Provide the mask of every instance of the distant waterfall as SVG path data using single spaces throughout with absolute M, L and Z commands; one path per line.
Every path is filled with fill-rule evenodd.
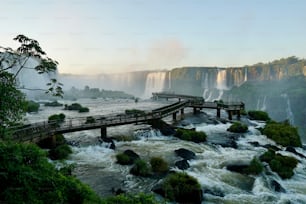
M 248 72 L 247 68 L 245 68 L 244 72 L 245 70 L 244 77 L 244 81 L 245 83 L 248 79 L 248 74 L 247 76 Z
M 262 104 L 260 98 L 258 98 L 256 108 L 258 110 L 265 111 L 267 109 L 266 100 L 267 96 L 264 96 L 262 100 Z
M 294 125 L 294 116 L 292 111 L 291 106 L 290 100 L 287 94 L 282 94 L 281 96 L 286 100 L 287 106 L 286 110 L 287 116 L 288 119 L 291 125 Z
M 166 76 L 167 72 L 153 72 L 148 74 L 146 80 L 145 91 L 143 97 L 144 98 L 149 98 L 151 97 L 153 92 L 159 92 L 164 90 L 165 86 Z
M 226 70 L 218 70 L 216 82 L 217 83 L 216 88 L 220 90 L 224 90 L 228 89 L 226 83 Z
M 168 74 L 169 74 L 168 77 L 169 85 L 168 89 L 171 90 L 171 71 L 169 71 Z

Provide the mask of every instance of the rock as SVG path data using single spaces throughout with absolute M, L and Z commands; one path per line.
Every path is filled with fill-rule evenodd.
M 100 140 L 99 138 L 100 142 L 111 143 L 109 147 L 111 149 L 115 150 L 116 148 L 115 144 L 113 140 L 113 138 L 109 138 L 105 137 L 101 139 Z
M 277 192 L 287 193 L 286 192 L 286 190 L 275 180 L 271 180 L 270 185 L 273 190 Z
M 182 148 L 175 150 L 176 155 L 182 157 L 184 159 L 188 160 L 195 159 L 196 156 L 195 153 L 189 150 Z
M 265 147 L 263 148 L 274 150 L 272 151 L 277 151 L 281 150 L 281 149 L 274 145 L 268 144 L 262 146 Z
M 249 144 L 253 145 L 254 147 L 258 147 L 262 146 L 258 143 L 260 142 L 255 141 L 253 142 L 249 142 Z
M 230 164 L 226 166 L 226 168 L 227 170 L 239 173 L 244 173 L 244 170 L 250 166 L 246 164 Z
M 203 189 L 203 193 L 206 194 L 210 194 L 214 196 L 223 197 L 225 196 L 223 192 L 221 190 L 217 189 L 205 189 L 207 188 Z
M 172 135 L 176 132 L 175 131 L 174 127 L 173 127 L 162 120 L 152 120 L 147 123 L 150 124 L 153 128 L 158 129 L 159 129 L 162 134 L 166 136 Z
M 119 195 L 125 193 L 125 191 L 120 188 L 117 189 L 113 187 L 111 190 L 114 195 Z
M 140 156 L 132 150 L 125 150 L 123 153 L 128 156 L 130 157 L 130 158 L 133 162 L 134 164 L 134 160 L 135 161 L 140 158 Z
M 302 158 L 306 158 L 306 156 L 305 156 L 302 154 L 296 151 L 294 147 L 289 146 L 289 147 L 286 148 L 286 151 L 293 153 L 297 155 Z
M 163 189 L 161 184 L 158 184 L 156 185 L 150 190 L 157 194 L 162 195 L 160 196 L 165 197 L 165 191 Z
M 175 161 L 175 166 L 182 170 L 185 170 L 189 168 L 190 166 L 188 162 L 188 160 L 184 159 L 176 162 Z

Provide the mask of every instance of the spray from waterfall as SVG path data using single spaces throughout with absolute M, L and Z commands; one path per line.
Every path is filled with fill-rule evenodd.
M 292 111 L 291 106 L 290 100 L 287 94 L 282 94 L 281 97 L 283 97 L 286 101 L 287 105 L 286 109 L 287 117 L 291 125 L 294 125 L 294 116 Z
M 165 87 L 166 77 L 167 72 L 153 72 L 148 74 L 146 80 L 145 91 L 143 97 L 144 98 L 149 98 L 151 97 L 153 92 L 158 92 L 163 91 Z

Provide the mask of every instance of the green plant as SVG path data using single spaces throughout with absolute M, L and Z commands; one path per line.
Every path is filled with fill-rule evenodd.
M 152 166 L 152 171 L 156 173 L 166 173 L 169 169 L 168 163 L 162 158 L 158 157 L 152 157 L 150 160 L 151 168 Z
M 33 112 L 38 112 L 40 105 L 40 104 L 33 101 L 27 101 L 26 106 L 26 108 L 28 113 Z
M 87 112 L 89 112 L 89 108 L 87 107 L 81 107 L 79 110 L 80 113 Z
M 44 105 L 46 106 L 55 107 L 62 106 L 64 105 L 60 103 L 56 100 L 54 101 L 45 103 Z
M 116 155 L 117 163 L 121 164 L 122 165 L 129 165 L 133 163 L 129 156 L 123 153 L 120 153 Z
M 270 119 L 269 115 L 267 115 L 269 114 L 263 111 L 253 110 L 250 111 L 248 111 L 248 114 L 251 119 L 256 120 L 269 121 Z
M 252 174 L 256 175 L 261 173 L 263 170 L 263 166 L 261 162 L 256 158 L 253 158 L 249 166 L 245 169 L 244 168 L 244 173 L 248 174 Z
M 148 166 L 146 161 L 139 159 L 137 159 L 134 164 L 134 165 L 130 171 L 131 174 L 139 176 L 148 176 L 150 172 L 150 168 Z
M 175 132 L 174 136 L 179 138 L 183 140 L 197 142 L 197 143 L 201 142 L 205 142 L 206 140 L 207 135 L 203 132 L 197 132 L 193 130 L 183 129 L 177 129 L 176 134 Z
M 139 193 L 141 194 L 134 195 L 128 194 L 124 195 L 122 194 L 115 196 L 107 198 L 104 202 L 106 203 L 104 204 L 158 204 L 163 203 L 165 202 L 157 201 L 154 195 L 150 194 Z
M 202 200 L 202 194 L 201 187 L 197 180 L 193 177 L 190 176 L 185 173 L 173 173 L 166 177 L 166 178 L 162 186 L 162 190 L 163 189 L 165 193 L 165 197 L 169 199 L 171 201 L 176 201 L 180 203 L 197 203 Z
M 54 123 L 55 126 L 58 126 L 59 124 L 64 122 L 66 116 L 62 113 L 58 114 L 55 114 L 48 117 L 48 123 Z
M 129 115 L 140 116 L 146 115 L 145 111 L 140 110 L 136 109 L 127 109 L 126 111 L 125 109 L 125 114 Z
M 72 151 L 69 145 L 65 144 L 61 144 L 50 150 L 49 151 L 49 157 L 53 160 L 61 160 L 66 159 L 69 155 L 70 153 L 71 155 Z
M 247 132 L 248 128 L 248 126 L 239 122 L 234 122 L 227 130 L 231 132 L 238 133 L 243 133 Z
M 287 123 L 282 123 L 272 122 L 268 122 L 264 128 L 263 127 L 262 133 L 265 135 L 269 138 L 273 140 L 278 144 L 282 145 L 283 146 L 288 146 L 301 147 L 302 145 L 300 137 L 296 128 Z
M 89 124 L 97 122 L 96 121 L 94 117 L 90 116 L 89 116 L 86 118 L 86 122 L 84 123 Z

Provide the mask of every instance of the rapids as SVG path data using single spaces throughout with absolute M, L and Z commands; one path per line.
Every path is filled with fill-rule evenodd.
M 159 156 L 165 158 L 173 171 L 182 171 L 174 166 L 175 162 L 182 159 L 175 155 L 174 150 L 181 148 L 186 148 L 196 153 L 196 159 L 189 161 L 190 167 L 186 172 L 190 175 L 196 177 L 203 188 L 203 203 L 280 203 L 306 203 L 306 160 L 292 153 L 281 150 L 280 153 L 296 157 L 300 162 L 294 171 L 295 175 L 291 179 L 283 180 L 266 166 L 266 172 L 256 176 L 248 176 L 228 171 L 225 165 L 235 163 L 248 162 L 255 156 L 259 156 L 267 150 L 261 145 L 270 144 L 275 145 L 275 143 L 259 132 L 256 128 L 263 127 L 264 123 L 241 118 L 249 124 L 249 131 L 244 134 L 234 134 L 226 131 L 230 125 L 229 121 L 218 121 L 215 117 L 215 111 L 207 111 L 194 115 L 186 108 L 185 119 L 174 124 L 188 128 L 195 128 L 199 131 L 204 131 L 208 136 L 208 143 L 199 144 L 180 140 L 171 136 L 164 136 L 158 131 L 145 124 L 120 126 L 108 128 L 108 137 L 127 135 L 137 138 L 137 140 L 115 142 L 116 150 L 109 149 L 107 143 L 101 143 L 99 139 L 100 130 L 91 130 L 66 134 L 64 136 L 72 146 L 73 152 L 67 162 L 77 164 L 73 173 L 82 181 L 88 184 L 101 196 L 108 196 L 112 194 L 111 189 L 122 189 L 129 192 L 149 192 L 161 179 L 146 178 L 138 177 L 129 174 L 130 166 L 123 166 L 116 163 L 116 154 L 128 149 L 132 150 L 139 154 L 142 159 L 148 160 L 153 156 Z M 63 113 L 69 118 L 93 115 L 114 114 L 123 113 L 125 109 L 134 109 L 150 110 L 171 103 L 171 101 L 154 101 L 146 100 L 136 103 L 132 100 L 90 99 L 81 99 L 75 102 L 90 108 L 90 112 L 82 114 L 72 111 L 62 110 L 64 107 L 47 107 L 42 105 L 38 114 L 27 114 L 27 120 L 31 122 L 47 120 L 48 116 L 52 114 Z M 234 137 L 238 148 L 224 147 L 221 142 L 227 141 L 229 137 Z M 278 182 L 285 192 L 276 192 L 271 184 L 272 180 Z M 306 151 L 301 148 L 296 148 L 297 152 L 306 155 Z M 68 105 L 76 101 L 58 101 Z M 167 123 L 172 123 L 171 117 L 165 119 Z M 227 114 L 221 113 L 224 118 Z M 255 141 L 259 146 L 254 146 Z

